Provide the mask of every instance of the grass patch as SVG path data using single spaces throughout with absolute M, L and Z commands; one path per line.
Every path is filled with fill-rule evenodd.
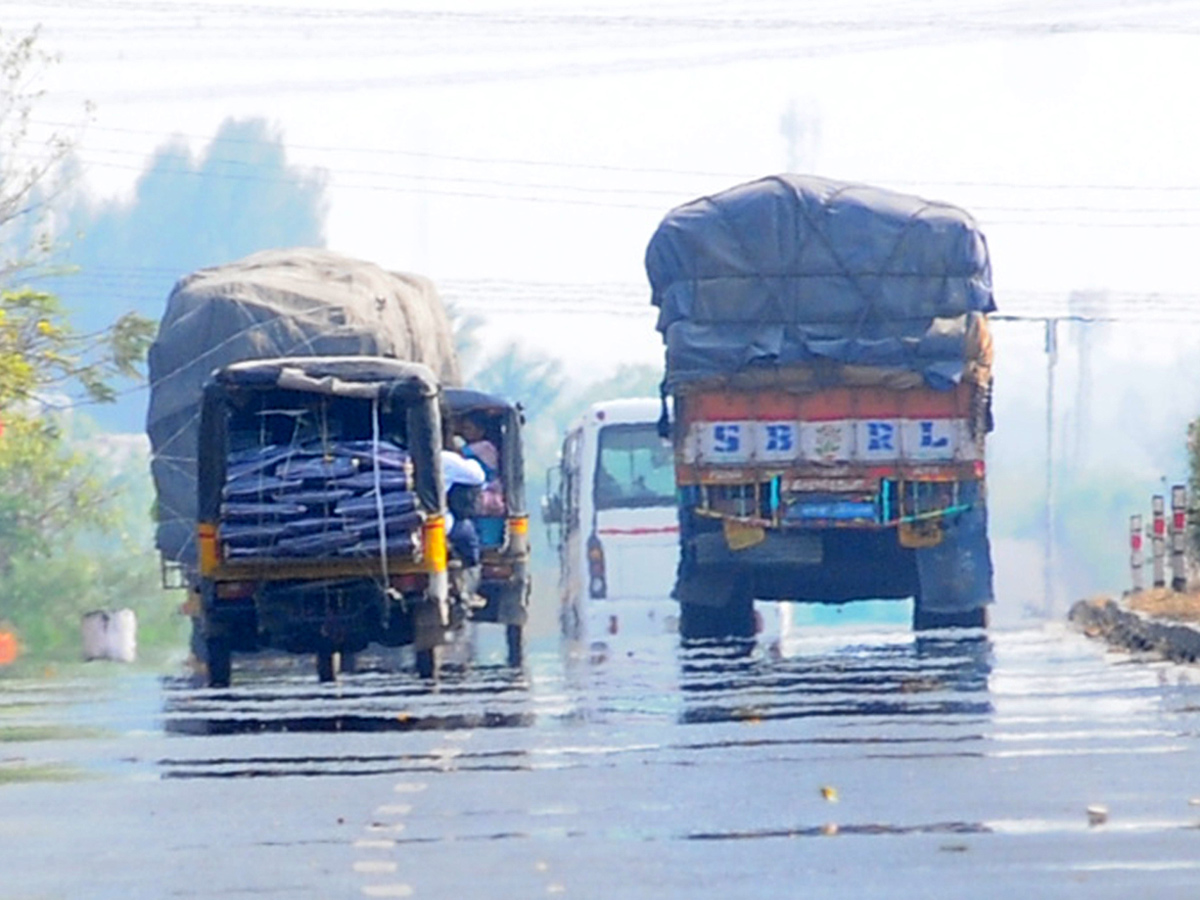
M 0 787 L 9 784 L 44 783 L 49 782 L 63 783 L 82 780 L 85 776 L 82 771 L 62 766 L 47 764 L 36 764 L 30 765 L 5 763 L 0 760 Z
M 22 743 L 55 740 L 101 739 L 111 737 L 111 734 L 99 729 L 77 728 L 58 725 L 49 725 L 45 726 L 0 726 L 0 744 L 9 743 Z

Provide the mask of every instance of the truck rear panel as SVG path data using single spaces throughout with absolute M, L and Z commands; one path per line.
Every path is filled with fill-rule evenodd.
M 795 528 L 877 528 L 911 525 L 966 510 L 977 492 L 964 496 L 963 483 L 980 483 L 984 476 L 983 431 L 972 386 L 963 384 L 948 392 L 923 388 L 898 390 L 876 387 L 838 387 L 813 392 L 710 390 L 689 392 L 677 406 L 676 472 L 684 504 L 702 515 L 739 520 L 756 527 Z

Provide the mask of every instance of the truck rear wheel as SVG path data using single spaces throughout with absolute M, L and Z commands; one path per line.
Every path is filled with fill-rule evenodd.
M 318 680 L 323 683 L 335 682 L 337 673 L 335 663 L 335 656 L 333 648 L 330 646 L 319 648 L 316 653 L 316 663 Z
M 913 629 L 918 631 L 948 628 L 987 628 L 987 607 L 981 607 L 962 611 L 948 612 L 926 611 L 922 609 L 918 598 L 913 611 Z
M 746 582 L 735 579 L 729 586 L 725 604 L 716 606 L 698 602 L 680 601 L 680 635 L 685 640 L 721 639 L 725 638 L 744 639 L 753 638 L 756 632 L 752 594 Z
M 506 640 L 509 666 L 515 668 L 522 667 L 524 660 L 523 635 L 523 625 L 508 624 L 506 628 Z
M 421 679 L 433 679 L 437 677 L 439 665 L 439 648 L 435 646 L 430 648 L 417 650 L 415 654 L 417 674 Z
M 206 649 L 209 687 L 224 688 L 229 686 L 231 682 L 232 654 L 230 638 L 223 635 L 207 637 L 205 643 Z

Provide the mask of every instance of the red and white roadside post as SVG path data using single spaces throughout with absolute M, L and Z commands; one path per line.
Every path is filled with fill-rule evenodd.
M 1160 588 L 1165 586 L 1165 543 L 1166 533 L 1165 504 L 1163 495 L 1152 495 L 1152 525 L 1151 530 L 1153 573 L 1152 587 Z
M 1187 587 L 1185 567 L 1186 511 L 1186 488 L 1183 484 L 1172 486 L 1171 501 L 1172 514 L 1171 523 L 1171 563 L 1172 577 L 1171 584 L 1172 590 L 1179 592 L 1185 591 Z
M 1143 517 L 1139 514 L 1130 516 L 1130 557 L 1132 588 L 1132 593 L 1142 592 L 1144 585 L 1144 560 L 1142 527 L 1143 529 Z

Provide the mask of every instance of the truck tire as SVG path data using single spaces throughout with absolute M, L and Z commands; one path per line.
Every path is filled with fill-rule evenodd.
M 986 505 L 980 500 L 973 508 L 957 517 L 946 529 L 943 539 L 937 546 L 915 549 L 919 586 L 914 599 L 913 628 L 920 631 L 944 628 L 985 628 L 987 624 L 987 607 L 993 600 L 993 571 L 988 534 Z
M 415 652 L 416 666 L 418 676 L 423 679 L 434 679 L 438 676 L 439 660 L 439 648 L 435 646 L 427 649 L 420 649 Z
M 209 686 L 215 688 L 225 688 L 230 686 L 231 680 L 232 656 L 231 643 L 228 637 L 223 635 L 208 636 L 205 641 Z
M 508 624 L 506 628 L 506 636 L 508 667 L 519 668 L 523 665 L 524 659 L 523 636 L 523 625 Z
M 986 628 L 988 623 L 987 607 L 979 607 L 967 610 L 951 612 L 926 611 L 922 609 L 919 599 L 914 603 L 913 618 L 913 630 L 920 631 L 949 628 Z
M 729 588 L 726 602 L 719 606 L 684 601 L 680 602 L 680 635 L 683 640 L 732 639 L 752 639 L 756 632 L 753 603 L 753 597 L 745 581 L 735 580 Z
M 329 683 L 336 680 L 337 673 L 335 663 L 335 656 L 333 648 L 323 646 L 316 651 L 316 664 L 318 680 L 322 683 Z

